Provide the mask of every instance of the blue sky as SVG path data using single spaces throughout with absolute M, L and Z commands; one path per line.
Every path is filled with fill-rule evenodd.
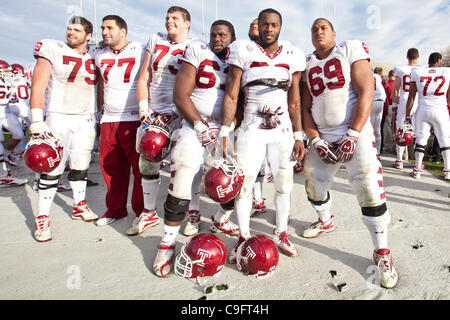
M 261 10 L 270 7 L 279 11 L 283 17 L 283 27 L 280 39 L 288 40 L 300 48 L 307 54 L 313 51 L 310 38 L 310 28 L 312 21 L 321 16 L 333 21 L 337 34 L 337 42 L 353 39 L 362 40 L 368 45 L 373 61 L 394 65 L 404 64 L 407 48 L 418 47 L 420 54 L 420 63 L 426 63 L 429 53 L 443 49 L 450 45 L 450 0 L 402 0 L 396 1 L 380 0 L 376 1 L 336 0 L 335 12 L 332 0 L 280 0 L 276 1 L 260 0 L 256 1 L 238 0 L 218 0 L 218 18 L 228 20 L 235 26 L 237 39 L 247 39 L 248 26 Z M 0 10 L 0 19 L 2 26 L 0 33 L 0 58 L 11 63 L 27 64 L 33 62 L 32 52 L 37 41 L 44 38 L 64 39 L 66 22 L 71 15 L 80 12 L 80 0 L 7 0 Z M 202 37 L 201 0 L 164 1 L 160 0 L 140 0 L 130 1 L 108 0 L 97 0 L 98 36 L 101 40 L 100 26 L 102 17 L 109 14 L 118 14 L 126 20 L 129 26 L 128 39 L 145 43 L 151 33 L 164 31 L 164 19 L 168 6 L 179 5 L 189 10 L 192 18 L 191 37 L 198 38 Z M 204 23 L 206 33 L 211 23 L 216 19 L 216 0 L 204 0 Z M 93 0 L 83 0 L 83 15 L 94 23 Z

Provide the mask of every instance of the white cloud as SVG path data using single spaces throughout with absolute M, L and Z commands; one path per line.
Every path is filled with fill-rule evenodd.
M 275 2 L 267 0 L 252 1 L 234 0 L 218 0 L 219 18 L 228 20 L 234 24 L 238 38 L 247 38 L 248 26 L 261 10 L 270 7 L 279 11 L 283 17 L 283 29 L 280 38 L 291 41 L 306 53 L 313 51 L 310 38 L 310 26 L 314 19 L 322 15 L 334 22 L 337 33 L 337 40 L 358 39 L 364 41 L 370 48 L 373 60 L 393 65 L 405 63 L 405 56 L 408 48 L 417 47 L 421 54 L 421 62 L 425 63 L 429 54 L 449 46 L 448 36 L 450 11 L 448 0 L 410 1 L 393 1 L 389 0 L 367 1 L 336 1 L 336 12 L 333 11 L 332 0 L 304 0 L 300 1 L 282 0 Z M 33 61 L 32 52 L 36 41 L 43 38 L 64 39 L 65 22 L 79 5 L 80 0 L 67 0 L 63 1 L 51 0 L 17 0 L 7 2 L 5 9 L 0 15 L 2 26 L 0 33 L 1 49 L 0 58 L 12 63 L 27 63 Z M 110 14 L 118 14 L 126 20 L 129 26 L 128 39 L 147 42 L 149 34 L 164 30 L 164 19 L 168 6 L 179 5 L 189 10 L 192 18 L 191 37 L 201 37 L 202 30 L 201 15 L 201 0 L 183 0 L 166 2 L 159 0 L 139 0 L 129 1 L 111 0 L 105 1 L 97 0 L 98 35 L 101 39 L 99 27 L 103 16 Z M 215 0 L 205 0 L 205 33 L 216 17 Z M 94 23 L 93 0 L 83 0 L 83 14 Z M 379 19 L 374 15 L 379 8 Z

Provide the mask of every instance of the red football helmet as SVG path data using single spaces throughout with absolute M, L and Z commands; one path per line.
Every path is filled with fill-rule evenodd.
M 170 153 L 172 146 L 172 139 L 171 141 L 172 132 L 171 128 L 167 126 L 163 127 L 158 126 L 154 125 L 149 125 L 144 129 L 145 133 L 141 136 L 140 145 L 141 153 L 146 160 L 153 162 L 161 162 Z
M 203 233 L 195 236 L 188 241 L 181 249 L 175 260 L 174 271 L 178 276 L 188 278 L 193 278 L 211 276 L 218 276 L 221 272 L 226 261 L 227 253 L 226 247 L 222 240 L 213 234 Z
M 279 258 L 279 253 L 276 244 L 268 237 L 264 235 L 257 235 L 248 239 L 240 245 L 237 251 L 237 256 L 236 260 L 238 269 L 243 272 L 261 279 L 271 276 L 278 264 Z
M 8 78 L 12 76 L 12 67 L 6 61 L 2 60 L 0 60 L 0 77 L 4 79 Z
M 19 75 L 23 76 L 25 74 L 24 67 L 22 65 L 18 64 L 13 64 L 11 65 L 12 71 L 12 73 L 15 75 Z
M 395 141 L 397 145 L 402 146 L 407 146 L 413 142 L 414 138 L 414 129 L 411 123 L 403 123 L 396 132 L 395 137 Z
M 244 175 L 242 171 L 238 166 L 235 159 L 231 157 L 223 158 L 214 161 L 212 165 L 206 172 L 204 176 L 203 182 L 206 194 L 213 200 L 220 203 L 226 203 L 230 201 L 240 193 L 244 180 Z
M 27 166 L 33 171 L 41 174 L 50 172 L 57 168 L 61 162 L 63 157 L 63 147 L 61 142 L 57 139 L 53 137 L 47 137 L 44 139 L 31 139 L 26 148 L 24 155 L 24 160 Z

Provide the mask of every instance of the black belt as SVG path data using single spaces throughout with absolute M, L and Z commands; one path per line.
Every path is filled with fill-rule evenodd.
M 246 86 L 264 85 L 269 87 L 278 88 L 282 89 L 287 91 L 289 89 L 290 85 L 290 81 L 288 80 L 277 81 L 276 79 L 272 78 L 265 78 L 261 79 L 254 80 L 246 84 Z

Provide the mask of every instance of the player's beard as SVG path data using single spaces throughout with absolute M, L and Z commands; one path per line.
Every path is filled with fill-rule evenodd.
M 273 41 L 269 42 L 265 42 L 267 41 L 261 36 L 261 33 L 260 35 L 258 39 L 259 39 L 259 42 L 263 48 L 266 48 L 274 44 L 278 41 L 279 37 L 280 34 L 278 33 L 275 37 Z
M 258 41 L 259 37 L 259 35 L 252 35 L 250 32 L 248 35 L 251 41 Z

